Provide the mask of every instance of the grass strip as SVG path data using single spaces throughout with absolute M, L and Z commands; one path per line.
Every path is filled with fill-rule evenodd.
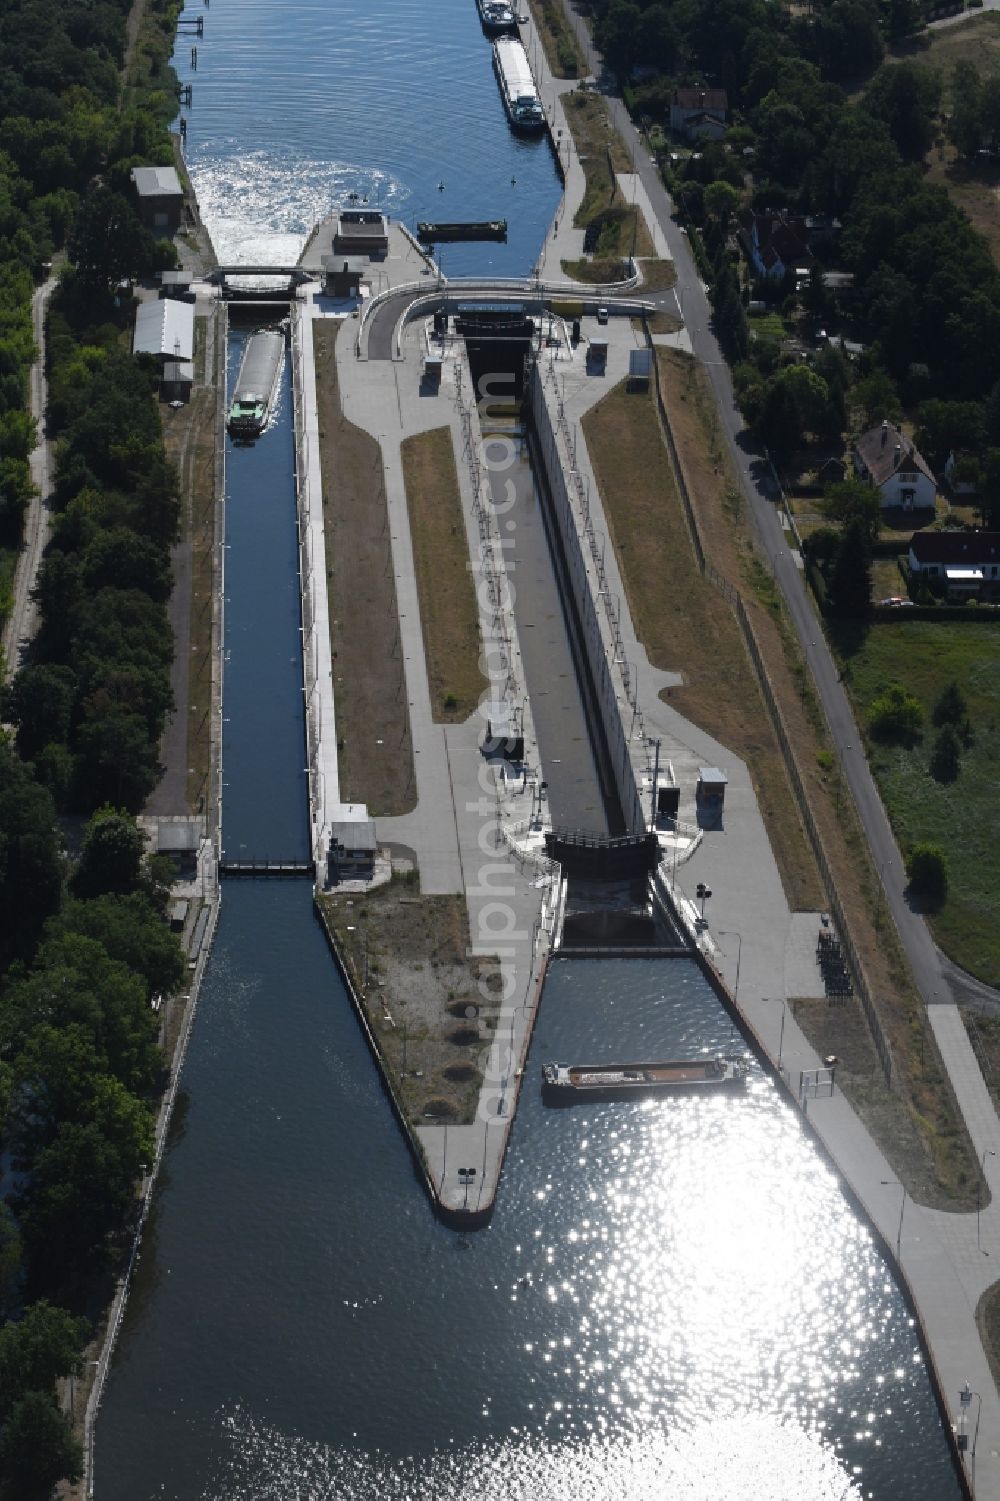
M 542 43 L 550 71 L 556 79 L 575 79 L 585 76 L 587 68 L 583 53 L 568 23 L 560 0 L 529 0 L 529 6 L 535 26 Z
M 344 418 L 334 352 L 339 323 L 320 319 L 314 325 L 316 381 L 329 598 L 341 796 L 344 800 L 366 803 L 372 816 L 395 816 L 412 810 L 417 799 L 382 457 L 378 441 Z
M 473 712 L 488 684 L 481 670 L 481 643 L 478 608 L 469 563 L 469 550 L 450 428 L 443 427 L 405 439 L 401 450 L 432 710 L 436 722 L 462 722 Z

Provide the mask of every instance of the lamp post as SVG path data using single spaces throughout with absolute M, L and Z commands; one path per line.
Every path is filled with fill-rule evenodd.
M 993 1157 L 997 1155 L 994 1149 L 985 1148 L 981 1154 L 980 1165 L 980 1173 L 977 1185 L 977 1247 L 983 1254 L 988 1256 L 990 1252 L 982 1250 L 980 1237 L 980 1223 L 982 1203 L 982 1189 L 985 1176 L 985 1160 L 987 1156 Z
M 883 1186 L 895 1186 L 900 1188 L 902 1192 L 900 1215 L 897 1230 L 896 1246 L 897 1258 L 899 1258 L 901 1253 L 901 1237 L 903 1225 L 907 1195 L 907 1191 L 905 1185 L 895 1180 L 880 1180 Z
M 782 1011 L 779 1034 L 779 1042 L 777 1062 L 778 1066 L 779 1074 L 782 1073 L 782 1065 L 783 1041 L 787 1011 L 787 998 L 783 997 L 777 997 L 771 998 L 762 996 L 761 1000 L 765 1002 L 780 1002 L 782 1007 Z
M 971 1480 L 973 1493 L 975 1489 L 975 1460 L 981 1414 L 981 1394 L 971 1388 L 968 1381 L 960 1392 L 960 1407 L 957 1436 L 957 1443 L 960 1454 L 964 1454 L 968 1448 L 968 1414 L 973 1396 L 977 1399 L 977 1414 L 971 1453 Z
M 734 991 L 734 1004 L 738 1005 L 738 997 L 740 974 L 742 942 L 742 936 L 740 932 L 736 930 L 717 930 L 720 936 L 736 936 L 738 940 L 738 951 L 736 971 Z
M 475 1167 L 458 1168 L 458 1175 L 464 1184 L 465 1193 L 463 1209 L 468 1207 L 468 1198 L 469 1186 L 472 1180 L 476 1177 L 477 1171 Z

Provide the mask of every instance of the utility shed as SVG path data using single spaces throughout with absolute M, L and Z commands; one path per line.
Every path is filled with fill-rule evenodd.
M 509 705 L 502 700 L 494 700 L 489 702 L 486 709 L 487 725 L 483 749 L 486 754 L 500 754 L 504 760 L 512 762 L 522 762 L 524 757 L 524 733 L 518 729 Z
M 139 215 L 145 224 L 154 229 L 176 229 L 180 226 L 184 197 L 184 192 L 177 173 L 173 167 L 153 166 L 132 168 L 131 177 L 136 196 Z
M 628 388 L 632 390 L 647 390 L 651 375 L 652 351 L 647 348 L 630 350 L 628 380 Z
M 194 365 L 190 362 L 170 360 L 164 363 L 160 389 L 162 398 L 167 401 L 189 401 L 194 380 Z
M 379 211 L 370 210 L 345 210 L 339 215 L 333 242 L 334 254 L 359 254 L 368 255 L 385 252 L 388 248 L 388 232 L 385 217 Z
M 198 849 L 204 836 L 204 818 L 164 817 L 157 820 L 155 839 L 156 854 L 170 857 L 179 876 L 190 878 L 196 874 Z
M 194 336 L 194 305 L 172 298 L 149 300 L 142 303 L 137 310 L 133 343 L 133 354 L 149 354 L 163 361 L 191 362 L 193 358 Z
M 327 862 L 329 884 L 333 885 L 343 881 L 369 881 L 373 877 L 377 842 L 374 819 L 366 819 L 331 823 Z
M 321 257 L 325 276 L 325 289 L 327 294 L 339 299 L 359 296 L 361 280 L 367 268 L 367 262 L 357 256 L 330 255 Z
M 728 779 L 723 771 L 715 767 L 701 766 L 699 770 L 696 791 L 696 803 L 721 807 L 724 801 Z

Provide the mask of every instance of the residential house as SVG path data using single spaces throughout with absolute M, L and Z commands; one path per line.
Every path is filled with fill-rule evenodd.
M 880 491 L 880 503 L 883 509 L 899 508 L 905 511 L 934 507 L 936 495 L 936 480 L 926 461 L 900 428 L 884 421 L 881 425 L 871 428 L 856 443 L 852 452 L 856 474 Z
M 949 530 L 940 531 L 924 530 L 912 535 L 908 558 L 912 575 L 934 581 L 953 599 L 976 598 L 992 599 L 1000 596 L 1000 532 Z
M 725 90 L 709 88 L 680 88 L 674 90 L 671 100 L 670 115 L 670 128 L 678 133 L 693 138 L 719 140 L 725 135 L 728 103 Z
M 153 229 L 176 230 L 180 225 L 184 200 L 184 192 L 177 173 L 173 167 L 155 167 L 145 166 L 132 168 L 131 177 L 136 195 L 139 214 L 144 224 Z
M 780 281 L 789 273 L 808 278 L 813 262 L 813 256 L 808 246 L 805 219 L 789 215 L 784 211 L 766 211 L 749 215 L 739 233 L 742 246 L 756 274 L 769 280 Z

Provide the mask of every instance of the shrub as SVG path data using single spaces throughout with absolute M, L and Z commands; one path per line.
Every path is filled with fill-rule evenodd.
M 881 741 L 911 744 L 920 738 L 923 727 L 923 710 L 919 700 L 898 684 L 892 684 L 872 704 L 869 728 L 872 735 Z
M 967 716 L 967 706 L 965 698 L 956 682 L 951 680 L 944 688 L 934 706 L 932 713 L 933 724 L 939 728 L 945 725 L 959 725 Z
M 930 774 L 940 783 L 951 783 L 958 777 L 961 763 L 961 747 L 958 734 L 952 724 L 945 724 L 941 729 L 935 742 L 929 765 Z

